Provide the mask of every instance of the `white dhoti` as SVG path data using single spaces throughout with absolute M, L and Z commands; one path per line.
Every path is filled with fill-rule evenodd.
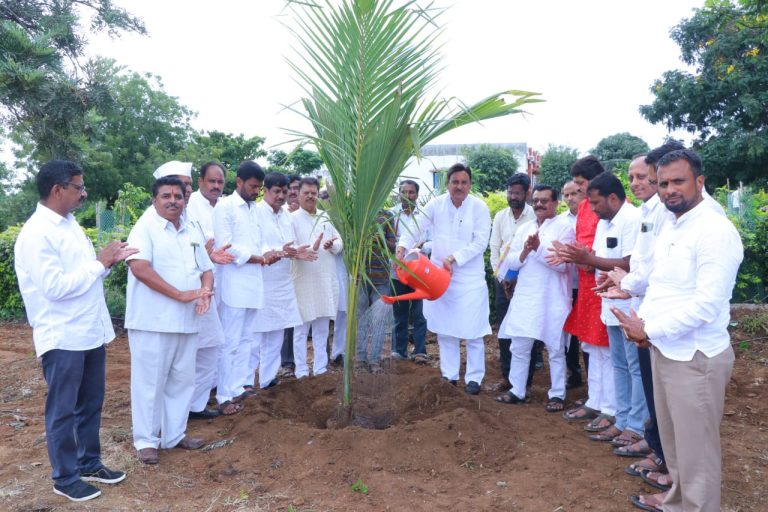
M 197 346 L 194 391 L 189 411 L 200 412 L 204 410 L 209 398 L 211 389 L 216 386 L 220 351 L 224 341 L 224 335 L 218 312 L 213 302 L 207 312 L 200 317 L 200 323 Z
M 612 416 L 616 414 L 616 400 L 614 380 L 614 370 L 609 346 L 599 346 L 586 343 L 582 343 L 582 350 L 589 354 L 588 389 L 588 399 L 585 405 L 602 413 Z
M 219 311 L 225 337 L 225 342 L 221 352 L 217 382 L 217 399 L 220 404 L 241 395 L 244 391 L 244 385 L 252 384 L 254 380 L 254 375 L 248 371 L 252 346 L 255 342 L 255 330 L 256 310 L 248 308 L 238 308 L 229 306 L 223 301 Z
M 330 317 L 321 317 L 295 327 L 293 344 L 294 352 L 294 359 L 296 367 L 295 374 L 298 379 L 309 375 L 307 359 L 307 340 L 310 327 L 312 331 L 313 353 L 313 375 L 317 376 L 326 372 L 328 360 L 327 349 L 327 340 L 329 329 Z
M 511 360 L 509 380 L 512 385 L 511 392 L 521 399 L 525 399 L 531 352 L 536 339 L 529 337 L 511 337 Z M 565 386 L 566 374 L 564 338 L 560 336 L 555 341 L 544 342 L 548 352 L 548 359 L 550 371 L 551 385 L 548 394 L 549 399 L 556 398 L 565 399 L 566 390 Z
M 131 405 L 134 445 L 137 450 L 148 448 L 173 448 L 184 438 L 185 434 L 195 378 L 195 356 L 197 348 L 197 334 L 158 333 L 131 329 L 128 333 L 131 361 Z

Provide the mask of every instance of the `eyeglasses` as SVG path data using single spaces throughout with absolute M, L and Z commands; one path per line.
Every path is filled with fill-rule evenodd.
M 61 186 L 66 187 L 71 186 L 74 188 L 81 194 L 85 192 L 86 191 L 86 187 L 83 183 L 83 185 L 79 185 L 72 182 L 67 182 Z

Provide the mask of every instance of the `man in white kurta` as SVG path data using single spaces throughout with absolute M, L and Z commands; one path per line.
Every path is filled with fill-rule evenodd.
M 563 409 L 565 394 L 565 340 L 562 335 L 562 327 L 571 309 L 572 300 L 571 283 L 571 265 L 564 263 L 554 264 L 546 260 L 555 240 L 561 243 L 572 243 L 575 239 L 574 227 L 567 219 L 556 215 L 557 193 L 552 187 L 541 185 L 534 188 L 533 207 L 536 220 L 520 227 L 514 237 L 505 263 L 511 269 L 519 272 L 516 288 L 506 315 L 499 328 L 500 335 L 511 339 L 511 363 L 509 377 L 512 387 L 508 394 L 497 398 L 503 402 L 521 402 L 525 400 L 531 352 L 535 339 L 543 341 L 548 351 L 551 382 L 547 410 L 553 412 Z
M 449 270 L 452 274 L 450 285 L 444 294 L 435 301 L 425 301 L 423 309 L 429 331 L 437 333 L 440 355 L 440 366 L 443 377 L 454 384 L 458 381 L 460 368 L 460 339 L 466 340 L 467 358 L 465 380 L 465 392 L 478 395 L 485 372 L 484 336 L 490 334 L 488 292 L 485 279 L 483 254 L 488 245 L 491 223 L 489 210 L 483 201 L 469 194 L 471 187 L 471 170 L 463 164 L 455 164 L 448 170 L 447 181 L 448 193 L 432 199 L 424 207 L 420 216 L 420 233 L 431 232 L 432 238 L 431 261 Z M 398 243 L 397 254 L 401 260 L 406 251 L 420 243 L 420 234 L 405 232 Z
M 263 308 L 258 310 L 255 328 L 257 341 L 252 350 L 259 350 L 258 358 L 252 356 L 252 360 L 259 359 L 259 386 L 264 389 L 277 383 L 277 374 L 280 367 L 280 358 L 284 329 L 296 327 L 302 323 L 291 275 L 291 259 L 296 257 L 310 259 L 317 257 L 314 253 L 309 254 L 307 245 L 299 248 L 293 247 L 294 237 L 291 216 L 283 207 L 288 192 L 288 179 L 283 173 L 271 173 L 266 175 L 264 183 L 264 198 L 255 207 L 262 237 L 263 247 L 280 255 L 280 259 L 271 265 L 263 268 L 262 272 L 265 298 Z
M 221 412 L 226 415 L 236 413 L 240 408 L 238 402 L 250 393 L 255 376 L 251 371 L 250 358 L 255 340 L 255 326 L 257 310 L 264 305 L 262 265 L 272 262 L 272 255 L 263 254 L 255 200 L 259 195 L 265 174 L 259 165 L 251 161 L 240 163 L 237 173 L 235 193 L 219 201 L 214 210 L 214 234 L 217 247 L 231 245 L 229 252 L 235 255 L 235 262 L 218 269 L 220 302 L 219 311 L 225 337 L 219 364 L 217 396 Z
M 291 214 L 296 245 L 308 245 L 317 252 L 318 258 L 314 261 L 304 261 L 294 260 L 292 267 L 293 282 L 303 324 L 294 328 L 293 350 L 297 378 L 309 376 L 307 357 L 307 340 L 310 327 L 312 331 L 313 351 L 313 375 L 319 375 L 326 372 L 328 360 L 326 348 L 330 319 L 337 315 L 339 300 L 339 285 L 335 255 L 339 254 L 343 247 L 339 234 L 324 213 L 317 210 L 317 200 L 319 192 L 319 182 L 314 178 L 304 178 L 301 182 L 299 192 L 300 209 Z
M 218 416 L 218 411 L 206 409 L 211 389 L 215 387 L 218 367 L 219 354 L 224 341 L 223 329 L 216 307 L 212 307 L 201 317 L 196 358 L 196 376 L 194 393 L 190 408 L 190 419 L 203 419 Z M 213 216 L 214 207 L 222 193 L 225 181 L 224 171 L 220 164 L 210 161 L 201 167 L 197 191 L 191 194 L 186 210 L 188 221 L 198 228 L 203 237 L 207 248 L 211 249 L 214 243 Z M 216 269 L 213 276 L 216 277 Z
M 129 234 L 128 243 L 139 251 L 128 259 L 129 267 L 125 323 L 128 333 L 131 356 L 131 407 L 134 444 L 141 462 L 152 464 L 158 463 L 157 449 L 177 447 L 195 449 L 203 446 L 202 440 L 186 437 L 185 433 L 195 377 L 195 359 L 199 318 L 209 307 L 213 284 L 212 265 L 199 232 L 180 219 L 184 208 L 183 183 L 176 178 L 162 177 L 153 184 L 153 210 L 141 217 Z

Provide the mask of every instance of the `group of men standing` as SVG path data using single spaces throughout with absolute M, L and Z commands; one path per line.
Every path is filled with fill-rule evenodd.
M 492 220 L 486 203 L 471 194 L 472 170 L 460 163 L 447 169 L 446 192 L 417 209 L 418 185 L 407 179 L 400 184 L 400 207 L 381 217 L 392 237 L 381 241 L 401 259 L 411 250 L 427 250 L 433 263 L 451 272 L 449 289 L 437 300 L 396 302 L 392 358 L 405 359 L 412 324 L 415 362 L 426 363 L 425 330 L 437 333 L 442 377 L 450 384 L 459 384 L 461 339 L 466 343 L 465 393 L 478 395 L 485 375 L 484 336 L 491 332 L 483 255 L 490 242 L 499 326 L 500 389 L 499 403 L 526 403 L 536 340 L 547 348 L 551 381 L 546 411 L 563 411 L 567 421 L 586 421 L 593 440 L 612 442 L 618 455 L 647 455 L 627 471 L 670 491 L 664 495 L 633 496 L 633 503 L 648 510 L 681 510 L 718 510 L 720 473 L 719 427 L 725 387 L 734 360 L 727 334 L 728 304 L 743 250 L 737 232 L 704 192 L 700 160 L 692 151 L 664 147 L 633 159 L 629 173 L 632 192 L 644 203 L 639 210 L 628 202 L 620 181 L 591 156 L 577 161 L 562 192 L 569 209 L 558 216 L 559 191 L 547 185 L 535 185 L 528 205 L 529 179 L 522 174 L 510 177 L 507 192 L 509 206 Z M 225 170 L 211 161 L 201 166 L 197 192 L 192 193 L 191 164 L 171 161 L 156 170 L 151 205 L 134 226 L 126 243 L 109 243 L 97 256 L 71 213 L 87 197 L 80 167 L 71 162 L 53 161 L 42 167 L 37 179 L 41 202 L 19 235 L 16 247 L 16 270 L 49 391 L 46 407 L 46 428 L 55 492 L 78 502 L 101 494 L 86 481 L 119 483 L 126 475 L 102 466 L 97 435 L 104 392 L 105 344 L 115 338 L 103 297 L 102 280 L 113 264 L 125 259 L 129 267 L 126 318 L 131 355 L 131 406 L 135 448 L 141 463 L 157 464 L 160 448 L 198 449 L 206 442 L 186 435 L 187 420 L 235 414 L 255 389 L 275 386 L 281 364 L 291 363 L 298 379 L 310 375 L 306 344 L 310 331 L 313 345 L 312 375 L 324 374 L 328 363 L 327 342 L 331 318 L 343 325 L 347 275 L 341 260 L 342 238 L 318 205 L 321 184 L 314 178 L 292 178 L 279 173 L 266 173 L 254 162 L 243 162 L 237 170 L 235 193 L 222 198 Z M 579 345 L 583 351 L 589 392 L 586 402 L 565 411 L 565 388 L 580 385 Z M 344 358 L 337 330 L 331 358 Z M 395 278 L 390 286 L 397 295 L 410 290 Z M 218 408 L 206 409 L 213 387 Z M 370 302 L 390 287 L 366 295 Z M 375 359 L 382 345 L 374 342 Z

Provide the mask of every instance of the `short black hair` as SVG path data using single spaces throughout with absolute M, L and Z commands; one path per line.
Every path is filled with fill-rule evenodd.
M 199 177 L 205 179 L 208 169 L 215 166 L 219 168 L 226 179 L 226 172 L 224 168 L 223 164 L 215 161 L 210 161 L 203 164 L 200 168 Z
M 466 172 L 471 180 L 472 178 L 471 170 L 469 166 L 461 163 L 454 164 L 448 169 L 446 179 L 446 183 L 450 181 L 451 176 L 455 173 L 460 172 Z
M 159 178 L 153 183 L 151 193 L 152 191 L 152 197 L 156 198 L 159 191 L 160 187 L 169 185 L 172 186 L 178 186 L 181 190 L 183 196 L 186 189 L 186 185 L 178 178 L 174 176 L 165 176 L 160 178 Z
M 535 193 L 536 192 L 549 190 L 551 193 L 551 198 L 553 201 L 557 201 L 559 196 L 557 190 L 553 187 L 549 185 L 543 184 L 539 184 L 534 187 L 533 192 Z
M 657 163 L 657 168 L 668 165 L 676 161 L 683 160 L 689 163 L 695 177 L 702 175 L 703 165 L 700 157 L 694 150 L 682 149 L 669 152 L 663 155 Z
M 410 185 L 414 186 L 417 193 L 418 194 L 420 188 L 419 185 L 416 181 L 409 179 L 405 179 L 399 182 L 399 188 L 402 188 L 403 185 Z
M 305 185 L 318 187 L 317 188 L 319 193 L 320 185 L 319 181 L 317 178 L 310 176 L 306 177 L 303 177 L 300 181 L 299 189 L 300 188 L 301 189 Z
M 605 169 L 598 159 L 594 155 L 590 155 L 577 160 L 572 165 L 570 169 L 570 173 L 573 178 L 579 176 L 590 181 L 600 174 L 605 172 Z
M 258 180 L 263 182 L 265 177 L 265 173 L 261 166 L 253 161 L 249 160 L 241 163 L 238 168 L 237 173 L 237 178 L 241 179 L 242 181 L 246 181 L 254 178 Z
M 530 187 L 530 179 L 527 174 L 523 173 L 515 173 L 507 179 L 506 186 L 508 188 L 514 185 L 521 185 L 526 193 L 527 193 Z
M 299 175 L 293 174 L 291 174 L 287 176 L 288 180 L 288 184 L 289 186 L 293 183 L 297 181 L 301 181 L 302 177 Z
M 619 200 L 624 201 L 626 198 L 626 193 L 620 180 L 616 176 L 609 172 L 604 172 L 592 179 L 587 189 L 587 194 L 594 190 L 598 192 L 598 194 L 604 197 L 607 197 L 611 194 L 615 194 Z
M 43 165 L 38 172 L 36 179 L 36 184 L 40 199 L 44 200 L 48 198 L 54 185 L 66 186 L 72 177 L 83 174 L 83 169 L 75 162 L 64 160 L 51 160 Z
M 672 139 L 664 144 L 648 152 L 645 158 L 645 163 L 649 165 L 657 166 L 660 159 L 666 154 L 671 152 L 685 149 L 685 146 L 679 141 Z
M 263 185 L 265 189 L 270 189 L 273 187 L 287 187 L 289 183 L 288 178 L 285 174 L 277 172 L 270 172 L 265 176 Z

